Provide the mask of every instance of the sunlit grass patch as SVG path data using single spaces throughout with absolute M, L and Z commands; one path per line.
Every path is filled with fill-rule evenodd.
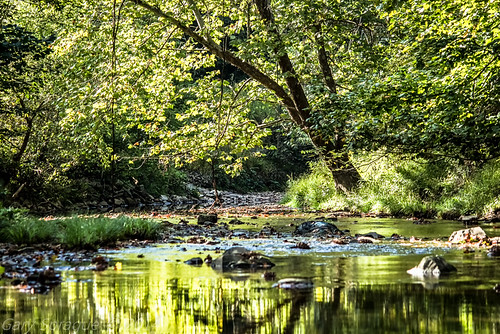
M 422 159 L 406 159 L 388 156 L 381 157 L 365 156 L 357 159 L 363 181 L 359 188 L 348 194 L 336 191 L 334 182 L 330 172 L 322 162 L 311 164 L 311 173 L 290 181 L 284 202 L 292 207 L 334 210 L 342 210 L 346 208 L 355 212 L 366 212 L 383 213 L 399 216 L 426 216 L 457 217 L 461 214 L 483 214 L 500 209 L 500 163 L 492 162 L 480 168 L 468 168 L 455 161 L 429 161 Z
M 24 213 L 17 213 L 13 215 L 4 214 L 9 218 L 1 220 L 0 227 L 0 235 L 4 241 L 18 244 L 59 243 L 68 248 L 73 248 L 96 249 L 99 247 L 113 244 L 119 241 L 131 239 L 148 240 L 152 240 L 156 239 L 161 231 L 161 224 L 157 221 L 140 218 L 133 218 L 125 216 L 114 217 L 79 217 L 77 216 L 52 220 L 43 220 L 28 216 Z

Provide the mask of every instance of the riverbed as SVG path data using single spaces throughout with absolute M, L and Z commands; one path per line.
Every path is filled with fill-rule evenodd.
M 4 333 L 417 333 L 500 333 L 500 294 L 492 289 L 500 283 L 499 258 L 487 256 L 487 248 L 476 248 L 466 251 L 460 247 L 448 245 L 445 241 L 452 232 L 463 228 L 463 223 L 442 221 L 419 225 L 409 220 L 345 218 L 333 223 L 342 230 L 349 230 L 351 235 L 376 232 L 386 237 L 375 243 L 354 243 L 341 245 L 319 238 L 294 237 L 290 234 L 300 222 L 309 218 L 304 216 L 253 218 L 247 217 L 239 218 L 246 224 L 231 226 L 240 236 L 250 231 L 251 238 L 215 238 L 204 244 L 184 243 L 163 243 L 150 246 L 100 251 L 110 262 L 110 269 L 103 271 L 78 270 L 63 262 L 54 262 L 54 266 L 62 271 L 63 283 L 45 295 L 34 295 L 19 292 L 0 279 L 0 322 Z M 279 279 L 297 277 L 311 279 L 314 285 L 312 289 L 284 290 L 272 286 L 277 282 L 264 277 L 264 271 L 242 271 L 222 272 L 213 270 L 209 265 L 191 266 L 183 262 L 194 257 L 219 257 L 222 251 L 233 246 L 242 246 L 266 255 L 277 265 L 269 270 Z M 422 279 L 411 277 L 406 271 L 417 264 L 423 256 L 440 255 L 457 268 L 457 273 L 442 278 Z M 252 232 L 261 230 L 264 226 L 274 227 L 279 236 L 254 238 Z M 481 226 L 490 237 L 500 236 L 500 231 L 495 224 Z M 293 248 L 299 242 L 307 243 L 312 249 Z M 394 234 L 406 237 L 396 241 L 390 238 Z

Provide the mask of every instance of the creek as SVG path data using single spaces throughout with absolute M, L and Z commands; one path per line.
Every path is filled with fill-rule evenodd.
M 217 244 L 159 244 L 149 247 L 101 251 L 116 267 L 100 272 L 87 270 L 76 271 L 64 262 L 52 264 L 62 271 L 63 283 L 45 295 L 33 295 L 10 288 L 4 280 L 0 280 L 0 324 L 4 333 L 368 333 L 500 333 L 500 294 L 492 289 L 500 281 L 500 258 L 489 257 L 485 248 L 468 253 L 444 242 L 452 232 L 463 228 L 462 223 L 441 221 L 426 225 L 418 225 L 406 220 L 345 218 L 334 223 L 342 230 L 350 230 L 351 235 L 374 231 L 389 238 L 394 233 L 407 237 L 424 238 L 421 242 L 383 240 L 373 244 L 356 243 L 341 245 L 313 238 L 292 237 L 290 233 L 305 216 L 261 218 L 257 220 L 242 219 L 246 224 L 231 227 L 243 235 L 245 231 L 258 231 L 267 223 L 281 233 L 280 237 L 252 239 L 237 238 L 217 240 Z M 220 256 L 220 251 L 237 245 L 265 254 L 277 265 L 270 269 L 278 278 L 304 277 L 312 280 L 314 288 L 305 290 L 283 290 L 272 286 L 275 282 L 264 279 L 262 271 L 248 272 L 218 272 L 207 265 L 191 266 L 183 262 L 193 257 Z M 406 271 L 419 263 L 421 258 L 431 254 L 440 255 L 457 268 L 457 272 L 449 276 L 425 280 L 412 277 Z M 500 235 L 500 230 L 492 224 L 482 227 L 491 238 Z M 307 242 L 311 249 L 292 248 L 298 241 Z

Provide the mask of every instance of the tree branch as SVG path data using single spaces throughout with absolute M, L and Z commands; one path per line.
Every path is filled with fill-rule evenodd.
M 281 38 L 279 33 L 275 27 L 275 23 L 273 15 L 270 8 L 270 4 L 269 0 L 255 0 L 256 7 L 262 19 L 265 23 L 270 33 L 275 36 L 275 41 L 276 45 L 274 52 L 279 55 L 278 62 L 283 75 L 284 75 L 288 87 L 291 93 L 295 108 L 298 111 L 300 119 L 300 123 L 296 123 L 302 127 L 307 127 L 307 120 L 310 116 L 310 106 L 302 86 L 297 77 L 297 74 L 287 53 L 285 52 Z
M 213 40 L 205 38 L 177 19 L 171 14 L 165 12 L 160 9 L 141 0 L 130 0 L 131 2 L 164 19 L 180 29 L 185 34 L 189 36 L 202 45 L 210 52 L 216 56 L 230 63 L 270 90 L 279 98 L 286 107 L 292 119 L 299 125 L 302 123 L 302 118 L 299 112 L 295 106 L 294 100 L 289 96 L 282 86 L 253 65 L 237 57 L 232 53 L 230 51 L 224 50 L 216 43 Z
M 330 65 L 329 67 L 328 57 L 326 52 L 325 45 L 321 31 L 321 26 L 317 25 L 316 28 L 316 34 L 317 36 L 316 41 L 319 47 L 318 50 L 318 60 L 323 77 L 326 85 L 332 93 L 337 93 L 337 86 L 332 73 Z

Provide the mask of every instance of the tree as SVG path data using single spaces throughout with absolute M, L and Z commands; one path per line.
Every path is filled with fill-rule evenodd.
M 498 17 L 500 6 L 498 2 L 453 0 L 442 3 L 427 1 L 407 1 L 385 14 L 391 39 L 386 70 L 384 76 L 360 83 L 357 96 L 353 97 L 360 111 L 356 120 L 349 131 L 356 137 L 352 142 L 356 147 L 371 150 L 381 149 L 392 152 L 417 154 L 427 158 L 451 158 L 471 162 L 483 162 L 500 157 L 500 93 L 498 89 L 500 81 L 500 27 Z
M 0 158 L 2 162 L 1 178 L 6 185 L 12 177 L 16 177 L 34 136 L 45 128 L 43 124 L 45 116 L 52 112 L 50 104 L 50 96 L 44 93 L 45 78 L 49 68 L 46 58 L 50 51 L 48 47 L 50 39 L 40 39 L 20 26 L 12 24 L 6 24 L 1 27 L 0 34 L 0 85 L 0 112 L 1 116 L 0 121 Z
M 271 2 L 267 0 L 257 0 L 253 2 L 232 2 L 206 1 L 202 4 L 192 0 L 185 3 L 167 2 L 152 4 L 142 0 L 129 0 L 159 18 L 165 25 L 179 30 L 210 53 L 240 69 L 261 86 L 273 93 L 279 103 L 286 108 L 289 118 L 308 135 L 332 171 L 337 188 L 346 192 L 353 190 L 360 180 L 360 175 L 352 163 L 346 149 L 345 120 L 349 115 L 339 115 L 339 121 L 328 135 L 321 131 L 321 108 L 335 108 L 335 104 L 324 102 L 334 100 L 345 91 L 350 84 L 354 73 L 342 73 L 349 67 L 348 62 L 355 62 L 357 48 L 364 48 L 377 43 L 377 32 L 382 22 L 376 18 L 374 6 L 364 2 L 348 3 L 335 3 L 319 0 L 302 3 L 287 0 Z M 229 37 L 234 51 L 230 49 L 222 42 Z M 224 24 L 223 18 L 229 18 L 231 25 Z M 338 59 L 341 64 L 334 64 L 333 59 Z M 338 82 L 337 76 L 341 76 L 342 86 Z

